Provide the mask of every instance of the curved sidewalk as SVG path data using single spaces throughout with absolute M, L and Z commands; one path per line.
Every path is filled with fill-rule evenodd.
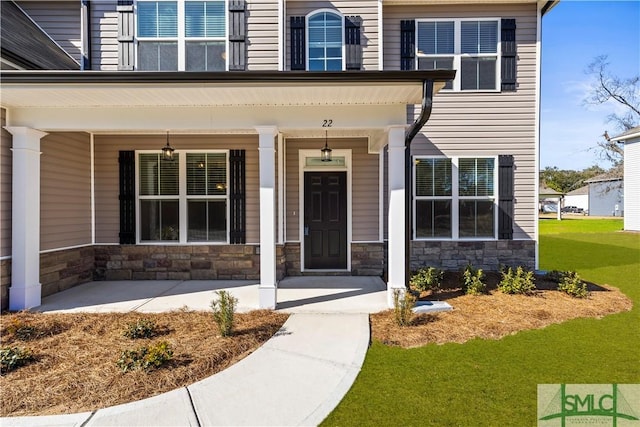
M 270 426 L 317 425 L 333 410 L 349 389 L 361 368 L 369 342 L 369 323 L 367 314 L 292 314 L 279 331 L 255 352 L 222 372 L 191 385 L 147 399 L 85 413 L 53 416 L 0 418 L 0 425 L 5 426 L 255 426 Z

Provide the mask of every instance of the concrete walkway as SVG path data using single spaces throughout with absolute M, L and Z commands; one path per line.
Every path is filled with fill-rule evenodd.
M 351 386 L 362 365 L 369 342 L 368 314 L 386 309 L 386 286 L 379 277 L 296 277 L 283 279 L 278 286 L 278 310 L 293 313 L 279 332 L 251 355 L 225 370 L 195 384 L 144 400 L 84 413 L 54 416 L 0 418 L 0 426 L 166 426 L 317 425 L 333 410 Z M 254 281 L 188 281 L 169 280 L 165 281 L 113 281 L 90 282 L 44 298 L 37 311 L 57 313 L 86 312 L 160 312 L 185 308 L 193 310 L 208 310 L 217 290 L 227 290 L 239 300 L 238 311 L 248 311 L 258 308 L 258 284 Z
M 298 313 L 291 315 L 278 333 L 251 355 L 218 374 L 186 387 L 140 401 L 85 413 L 55 416 L 0 418 L 0 425 L 5 426 L 205 426 L 272 426 L 317 425 L 333 410 L 349 389 L 361 368 L 369 342 L 369 326 L 367 314 L 338 314 Z

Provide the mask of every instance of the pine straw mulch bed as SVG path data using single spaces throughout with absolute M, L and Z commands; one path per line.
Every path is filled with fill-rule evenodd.
M 288 316 L 274 311 L 259 310 L 235 315 L 235 334 L 228 338 L 220 337 L 211 312 L 178 311 L 154 314 L 133 313 L 83 314 L 49 314 L 26 312 L 1 315 L 0 340 L 2 347 L 29 347 L 35 356 L 35 362 L 0 376 L 0 416 L 42 415 L 83 412 L 142 399 L 188 385 L 220 371 L 248 355 L 276 333 Z M 141 371 L 122 372 L 116 364 L 123 350 L 132 350 L 163 340 L 168 341 L 173 349 L 173 359 L 162 367 L 149 372 Z M 153 320 L 158 328 L 157 336 L 147 339 L 130 339 L 122 335 L 128 324 L 142 318 Z M 35 326 L 41 336 L 20 341 L 6 329 L 16 322 Z
M 576 318 L 600 318 L 610 314 L 632 310 L 632 301 L 614 287 L 586 282 L 590 295 L 585 299 L 575 298 L 556 290 L 558 285 L 542 276 L 536 276 L 536 291 L 531 295 L 506 295 L 496 289 L 501 276 L 496 273 L 487 273 L 486 279 L 488 294 L 479 296 L 465 295 L 459 287 L 460 277 L 458 273 L 446 272 L 441 291 L 432 295 L 430 291 L 422 292 L 419 299 L 446 301 L 453 307 L 452 311 L 446 312 L 415 314 L 409 326 L 401 327 L 396 324 L 393 309 L 383 312 L 371 315 L 372 338 L 388 345 L 408 348 L 422 346 L 431 343 L 442 344 L 451 342 L 462 343 L 475 338 L 496 339 L 524 330 L 543 328 L 551 324 L 559 323 Z

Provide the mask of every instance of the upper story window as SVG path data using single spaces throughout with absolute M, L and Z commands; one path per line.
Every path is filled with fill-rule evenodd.
M 446 84 L 445 89 L 478 91 L 483 90 L 500 90 L 500 80 L 499 19 L 461 19 L 423 20 L 417 21 L 416 29 L 417 33 L 416 54 L 419 69 L 454 69 L 459 70 L 454 81 Z
M 312 14 L 307 17 L 308 34 L 307 51 L 308 64 L 307 69 L 311 71 L 340 71 L 344 69 L 343 62 L 343 17 L 339 14 L 327 11 L 320 11 Z
M 173 70 L 200 71 L 226 71 L 226 23 L 225 0 L 214 1 L 162 0 L 155 1 L 137 0 L 137 69 L 157 71 Z

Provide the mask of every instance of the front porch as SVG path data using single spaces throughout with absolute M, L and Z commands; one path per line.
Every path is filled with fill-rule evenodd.
M 135 311 L 147 313 L 186 309 L 208 311 L 217 291 L 226 290 L 238 299 L 237 311 L 242 312 L 259 309 L 259 280 L 134 280 L 132 281 L 92 281 L 43 298 L 42 305 L 34 309 L 43 312 L 123 312 Z M 276 309 L 290 313 L 374 313 L 387 309 L 386 285 L 379 277 L 327 276 L 314 277 L 289 277 L 279 282 Z
M 309 273 L 380 276 L 387 265 L 386 305 L 390 305 L 392 290 L 405 288 L 404 180 L 407 107 L 431 98 L 455 73 L 440 71 L 384 72 L 344 73 L 140 73 L 3 73 L 3 106 L 7 113 L 3 146 L 12 147 L 11 241 L 5 238 L 3 262 L 12 266 L 8 308 L 17 310 L 41 305 L 41 297 L 88 280 L 254 280 L 256 307 L 299 306 L 279 293 L 284 276 Z M 60 253 L 84 248 L 95 253 L 92 277 L 86 274 L 92 268 L 62 259 Z M 173 163 L 163 163 L 158 140 L 169 142 L 169 132 L 176 152 Z M 315 158 L 330 137 L 336 161 L 328 164 Z M 386 173 L 382 153 L 385 145 L 389 152 Z M 54 258 L 55 264 L 43 266 L 43 258 Z M 340 180 L 340 191 L 333 191 L 334 180 Z M 384 212 L 384 200 L 389 199 L 388 216 Z M 314 294 L 299 297 L 314 302 Z M 388 244 L 383 233 L 388 222 Z M 335 256 L 340 262 L 323 262 Z

